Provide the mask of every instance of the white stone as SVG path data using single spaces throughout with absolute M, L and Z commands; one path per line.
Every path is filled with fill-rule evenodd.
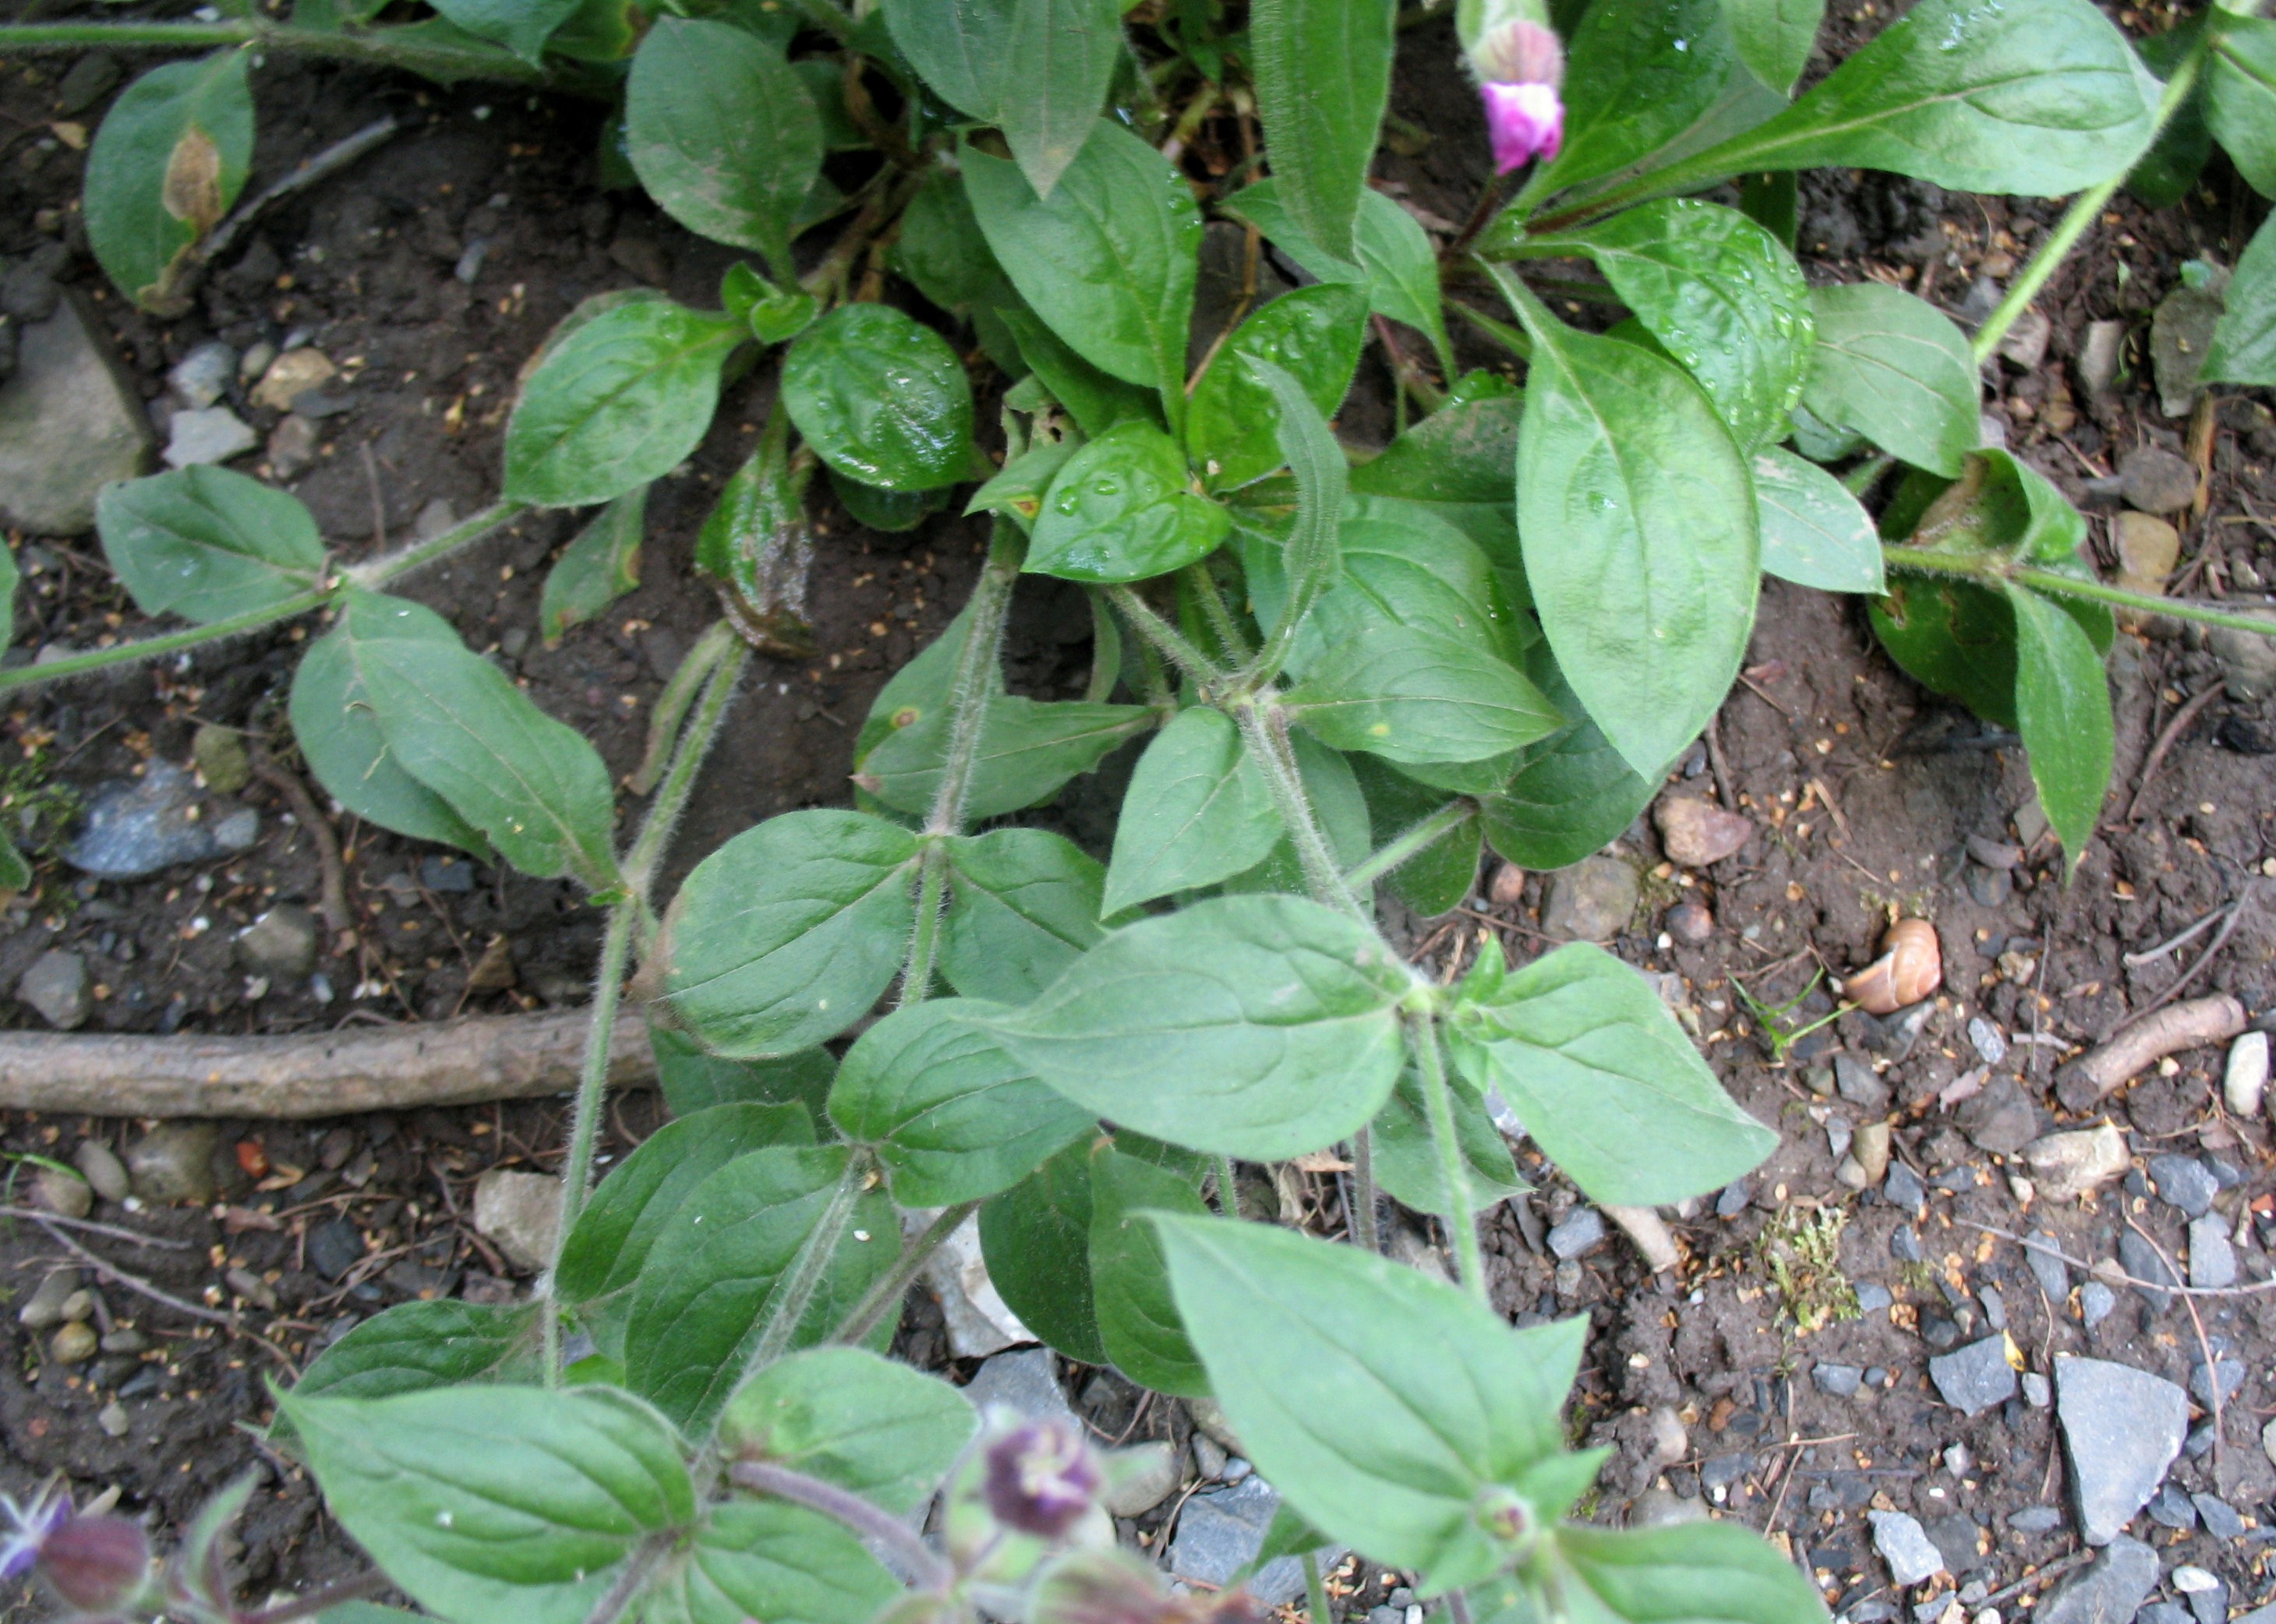
M 2249 1119 L 2257 1118 L 2264 1105 L 2271 1069 L 2271 1051 L 2268 1033 L 2250 1030 L 2236 1038 L 2228 1051 L 2224 1077 L 2224 1097 L 2230 1113 Z
M 561 1184 L 558 1177 L 494 1167 L 479 1177 L 474 1188 L 474 1214 L 476 1229 L 496 1243 L 512 1262 L 533 1271 L 550 1268 L 558 1248 L 560 1226 Z
M 95 493 L 106 482 L 135 477 L 145 469 L 152 436 L 142 401 L 116 365 L 110 344 L 95 318 L 78 300 L 67 295 L 50 316 L 20 329 L 18 371 L 0 385 L 0 524 L 40 535 L 76 535 L 94 528 Z
M 991 1280 L 982 1253 L 976 1214 L 960 1226 L 928 1260 L 922 1278 L 942 1305 L 952 1352 L 960 1358 L 982 1358 L 1013 1346 L 1038 1340 L 1005 1301 Z M 912 1211 L 905 1221 L 919 1229 L 930 1221 L 931 1213 Z
M 163 454 L 168 465 L 178 468 L 197 465 L 224 463 L 254 448 L 260 442 L 257 433 L 225 406 L 216 406 L 201 410 L 177 412 L 171 420 L 170 438 Z

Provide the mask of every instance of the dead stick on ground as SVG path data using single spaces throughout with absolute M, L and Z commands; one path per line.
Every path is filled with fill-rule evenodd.
M 391 114 L 361 128 L 288 172 L 243 205 L 216 231 L 195 257 L 192 276 L 228 251 L 242 231 L 267 207 L 350 164 L 393 136 L 402 125 Z
M 346 892 L 344 861 L 337 836 L 299 775 L 282 766 L 256 741 L 251 754 L 254 774 L 284 796 L 298 821 L 307 829 L 316 847 L 320 868 L 320 907 L 336 952 L 343 937 L 355 930 L 356 920 Z
M 132 1117 L 234 1117 L 303 1119 L 416 1106 L 469 1104 L 567 1092 L 576 1086 L 589 1017 L 583 1008 L 571 1008 L 538 1014 L 480 1017 L 366 1030 L 262 1038 L 180 1034 L 170 1037 L 92 1036 L 25 1032 L 0 1033 L 0 1107 Z M 615 1028 L 610 1080 L 618 1088 L 652 1085 L 656 1067 L 643 1022 L 626 1020 Z
M 2161 732 L 2146 758 L 2134 794 L 2130 800 L 2123 822 L 2130 824 L 2139 819 L 2144 797 L 2166 754 L 2195 719 L 2222 691 L 2222 685 L 2216 680 L 2185 703 Z
M 2108 1263 L 2098 1264 L 2067 1254 L 2040 1240 L 1962 1218 L 1954 1218 L 1955 1225 L 2009 1240 L 2027 1248 L 2052 1256 L 2099 1279 L 2148 1291 L 2188 1297 L 2222 1298 L 2245 1296 L 2276 1290 L 2276 1279 L 2257 1282 L 2249 1286 L 2224 1287 L 2195 1287 L 2179 1284 L 2180 1276 L 2177 1271 L 2172 1284 L 2140 1279 Z
M 2230 995 L 2218 994 L 2165 1008 L 2152 1006 L 2080 1059 L 2066 1065 L 2058 1074 L 2058 1089 L 2065 1104 L 2083 1111 L 2157 1061 L 2171 1054 L 2233 1038 L 2244 1028 L 2247 1018 L 2242 1006 Z
M 119 1226 L 26 1208 L 9 1206 L 0 1208 L 0 1218 L 20 1218 L 48 1226 L 59 1226 L 158 1249 L 196 1250 L 194 1244 L 188 1241 L 146 1234 Z

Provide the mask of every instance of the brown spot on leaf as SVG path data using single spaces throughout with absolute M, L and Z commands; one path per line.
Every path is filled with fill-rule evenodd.
M 224 210 L 221 153 L 213 140 L 194 124 L 186 129 L 171 154 L 162 189 L 162 203 L 169 214 L 188 224 L 195 235 L 201 236 L 219 222 Z

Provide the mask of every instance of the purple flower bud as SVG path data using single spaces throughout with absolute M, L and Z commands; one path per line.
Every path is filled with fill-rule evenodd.
M 85 1613 L 111 1613 L 125 1609 L 144 1591 L 150 1575 L 150 1549 L 141 1528 L 126 1519 L 110 1515 L 69 1516 L 47 1537 L 39 1553 L 38 1572 L 63 1602 Z
M 985 1499 L 993 1516 L 1004 1526 L 1047 1538 L 1061 1537 L 1089 1510 L 1099 1484 L 1099 1472 L 1081 1438 L 1063 1423 L 1035 1420 L 1023 1424 L 990 1445 L 986 1453 Z
M 1482 83 L 1545 84 L 1553 87 L 1561 84 L 1565 56 L 1555 31 L 1538 22 L 1521 18 L 1502 23 L 1481 35 L 1468 52 L 1472 71 Z
M 1535 157 L 1553 158 L 1561 146 L 1564 110 L 1557 87 L 1549 83 L 1488 81 L 1481 85 L 1497 171 L 1506 175 Z

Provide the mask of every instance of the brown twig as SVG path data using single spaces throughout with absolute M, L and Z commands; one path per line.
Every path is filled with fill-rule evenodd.
M 332 938 L 331 948 L 337 952 L 342 938 L 355 930 L 355 916 L 348 899 L 344 862 L 339 842 L 324 815 L 300 776 L 276 761 L 259 740 L 252 740 L 251 757 L 254 775 L 284 797 L 299 823 L 307 829 L 315 846 L 320 867 L 320 910 Z
M 2241 1003 L 2227 994 L 2219 994 L 2165 1010 L 2154 1005 L 2109 1035 L 2093 1051 L 2063 1066 L 2057 1081 L 2065 1104 L 2075 1110 L 2083 1110 L 2158 1060 L 2174 1053 L 2232 1038 L 2243 1029 L 2247 1017 Z
M 2158 735 L 2147 756 L 2123 821 L 2128 824 L 2137 821 L 2148 790 L 2166 755 L 2191 724 L 2222 691 L 2221 684 L 2216 681 L 2190 699 L 2174 716 Z
M 1952 1221 L 1963 1227 L 2006 1239 L 2026 1248 L 2056 1258 L 2094 1277 L 2145 1291 L 2189 1297 L 2221 1298 L 2255 1295 L 2276 1289 L 2276 1279 L 2246 1286 L 2222 1287 L 2196 1287 L 2180 1284 L 2181 1274 L 2175 1270 L 2173 1284 L 2141 1279 L 2108 1262 L 2098 1264 L 2067 1254 L 2037 1237 L 2028 1238 L 2004 1229 L 1955 1217 Z M 2171 1261 L 2159 1255 L 2171 1269 Z
M 1726 811 L 1734 812 L 1738 809 L 1734 780 L 1724 755 L 1721 743 L 1718 711 L 1709 718 L 1704 733 L 1710 770 L 1713 778 L 1718 799 Z
M 46 1225 L 57 1225 L 158 1249 L 196 1250 L 193 1242 L 145 1234 L 122 1227 L 21 1207 L 0 1207 L 0 1218 L 21 1218 Z

